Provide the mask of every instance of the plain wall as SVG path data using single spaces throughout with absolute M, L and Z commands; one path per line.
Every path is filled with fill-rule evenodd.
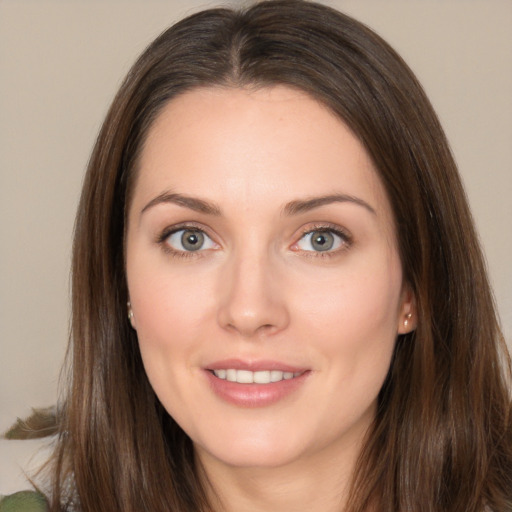
M 198 9 L 218 4 L 214 2 L 166 0 L 0 0 L 0 431 L 4 431 L 16 417 L 26 415 L 32 406 L 47 406 L 56 402 L 58 375 L 67 342 L 69 310 L 69 262 L 74 215 L 85 166 L 100 124 L 117 87 L 135 58 L 153 38 L 174 21 Z M 512 4 L 510 0 L 343 0 L 326 2 L 369 24 L 399 51 L 421 80 L 442 121 L 461 170 L 486 255 L 507 340 L 512 338 Z M 38 443 L 0 441 L 0 494 L 23 486 L 18 465 L 25 462 Z

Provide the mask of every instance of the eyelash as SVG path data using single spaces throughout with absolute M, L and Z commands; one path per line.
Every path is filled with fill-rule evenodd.
M 300 236 L 292 246 L 296 246 L 305 236 L 316 232 L 325 233 L 332 233 L 341 239 L 341 247 L 333 250 L 319 251 L 308 251 L 297 249 L 296 251 L 301 253 L 310 258 L 331 258 L 349 249 L 353 243 L 353 237 L 347 232 L 339 227 L 328 224 L 316 224 L 318 225 L 309 226 L 303 230 Z M 203 256 L 204 251 L 200 250 L 196 251 L 184 251 L 173 249 L 167 242 L 168 238 L 174 234 L 181 231 L 194 231 L 204 233 L 208 238 L 212 239 L 204 229 L 194 224 L 184 224 L 165 229 L 157 237 L 156 241 L 162 248 L 165 253 L 177 258 L 184 258 L 199 257 Z
M 161 234 L 157 236 L 156 242 L 161 246 L 163 251 L 173 257 L 178 258 L 202 257 L 204 251 L 199 250 L 197 251 L 184 251 L 173 249 L 167 242 L 168 238 L 174 234 L 181 231 L 190 231 L 203 233 L 211 239 L 205 229 L 193 224 L 183 224 L 164 229 Z
M 316 232 L 325 233 L 331 233 L 337 236 L 341 239 L 341 247 L 333 250 L 321 251 L 301 251 L 299 248 L 298 251 L 302 252 L 305 257 L 314 258 L 332 258 L 337 256 L 341 253 L 347 251 L 353 244 L 353 239 L 352 235 L 338 226 L 333 225 L 326 223 L 328 224 L 318 224 L 305 228 L 298 239 L 293 245 L 296 246 L 305 236 Z

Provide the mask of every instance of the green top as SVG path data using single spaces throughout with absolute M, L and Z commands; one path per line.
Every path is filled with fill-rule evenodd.
M 34 491 L 22 491 L 6 496 L 0 496 L 0 512 L 48 512 L 48 505 L 45 499 L 41 494 Z

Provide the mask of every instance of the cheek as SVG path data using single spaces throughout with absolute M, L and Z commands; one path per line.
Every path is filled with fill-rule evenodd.
M 205 326 L 211 316 L 211 309 L 207 304 L 208 297 L 211 297 L 210 289 L 204 282 L 200 285 L 193 280 L 162 275 L 157 281 L 150 276 L 144 280 L 142 274 L 130 288 L 130 295 L 135 317 L 136 327 L 140 345 L 143 356 L 151 350 L 162 352 L 186 352 L 202 340 Z
M 373 367 L 383 374 L 387 372 L 397 333 L 397 321 L 401 294 L 402 278 L 400 263 L 392 254 L 385 258 L 368 259 L 352 266 L 348 272 L 332 273 L 324 280 L 309 283 L 301 294 L 295 293 L 296 308 L 301 328 L 317 340 L 318 348 L 333 362 L 344 367 L 346 372 L 361 370 L 363 376 L 368 374 L 366 368 Z
M 129 283 L 130 297 L 134 313 L 139 347 L 147 376 L 155 392 L 169 413 L 176 417 L 180 417 L 183 406 L 187 401 L 187 391 L 181 384 L 193 380 L 194 356 L 204 339 L 205 310 L 201 307 L 205 303 L 198 294 L 206 293 L 202 287 L 190 286 L 190 281 L 176 276 L 171 276 L 164 272 L 157 272 L 154 267 L 147 272 L 139 266 L 140 271 L 134 272 Z
M 142 241 L 135 239 L 127 249 L 127 277 L 130 299 L 134 313 L 139 337 L 143 334 L 153 333 L 167 338 L 170 332 L 179 332 L 184 325 L 189 330 L 198 326 L 205 313 L 202 306 L 206 304 L 205 299 L 211 296 L 212 282 L 212 277 L 207 268 L 198 267 L 192 263 L 178 262 L 172 261 L 172 256 L 167 255 Z
M 309 294 L 302 294 L 300 332 L 308 334 L 307 338 L 319 359 L 324 379 L 325 418 L 329 418 L 332 437 L 338 435 L 341 428 L 367 421 L 373 416 L 377 398 L 388 373 L 397 335 L 396 322 L 401 292 L 401 270 L 398 262 L 386 267 L 386 272 L 376 272 L 373 265 L 360 272 L 340 275 L 337 279 L 332 278 L 328 287 L 310 287 Z M 316 402 L 311 406 L 318 408 L 320 404 Z
M 181 265 L 177 272 L 166 259 L 161 257 L 142 260 L 142 251 L 136 255 L 134 251 L 127 265 L 128 284 L 142 360 L 149 380 L 154 390 L 168 410 L 175 404 L 185 400 L 181 384 L 192 380 L 197 364 L 197 355 L 206 344 L 211 346 L 212 324 L 215 320 L 213 298 L 219 294 L 214 293 L 214 273 L 207 269 L 200 270 L 193 266 Z
M 130 290 L 132 303 L 137 319 L 137 331 L 162 330 L 168 333 L 177 329 L 179 325 L 186 324 L 189 328 L 193 327 L 202 316 L 200 297 L 195 287 L 187 286 L 178 279 L 166 278 L 160 278 L 157 282 L 153 282 L 149 279 L 144 282 L 139 294 L 137 286 Z

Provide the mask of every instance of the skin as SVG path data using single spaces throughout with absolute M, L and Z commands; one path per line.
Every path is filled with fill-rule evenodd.
M 383 187 L 365 149 L 346 126 L 325 107 L 302 92 L 281 86 L 259 89 L 204 88 L 190 91 L 172 100 L 154 122 L 143 150 L 128 219 L 126 254 L 128 286 L 133 313 L 132 325 L 136 329 L 147 376 L 164 407 L 190 436 L 222 510 L 339 511 L 364 436 L 374 417 L 377 396 L 387 373 L 397 334 L 414 329 L 414 316 L 404 325 L 406 314 L 414 313 L 412 296 L 403 281 L 392 212 Z M 309 370 L 301 386 L 283 398 L 265 407 L 244 407 L 229 403 L 214 393 L 205 378 L 205 366 L 214 361 L 229 359 L 278 361 Z M 202 250 L 186 252 L 181 244 L 181 232 L 167 237 L 170 230 L 182 227 L 183 223 L 207 234 Z M 318 251 L 306 233 L 321 229 L 338 229 L 333 250 Z M 355 200 L 331 201 L 295 212 L 290 203 L 336 194 L 348 195 Z M 211 211 L 198 211 L 189 203 L 158 200 L 165 194 L 180 194 L 208 202 Z

